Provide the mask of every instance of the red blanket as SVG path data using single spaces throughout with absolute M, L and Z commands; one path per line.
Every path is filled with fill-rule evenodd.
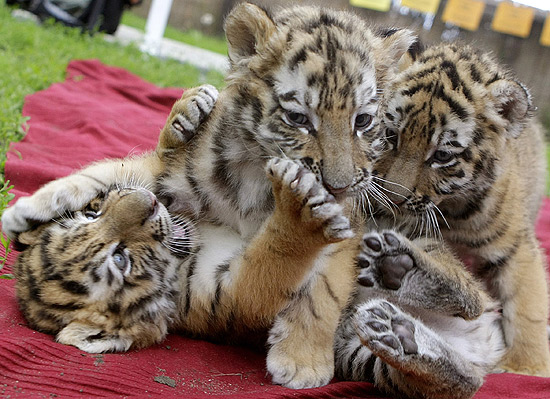
M 0 395 L 16 397 L 79 396 L 129 396 L 202 398 L 207 397 L 264 398 L 286 397 L 301 398 L 374 398 L 383 397 L 371 384 L 335 381 L 327 386 L 315 389 L 296 391 L 272 385 L 265 369 L 265 354 L 245 348 L 220 345 L 171 335 L 161 344 L 148 349 L 119 354 L 91 355 L 72 347 L 54 343 L 53 337 L 30 330 L 17 309 L 13 280 L 0 280 Z M 174 101 L 181 95 L 182 89 L 161 89 L 121 69 L 106 66 L 96 61 L 76 61 L 69 64 L 67 81 L 27 97 L 22 114 L 30 117 L 29 132 L 23 141 L 12 145 L 6 165 L 6 176 L 15 186 L 14 193 L 18 196 L 30 194 L 45 182 L 67 174 L 89 162 L 107 157 L 118 157 L 151 149 Z M 490 376 L 475 399 L 550 398 L 550 379 L 504 374 Z M 550 201 L 546 201 L 539 225 L 539 236 L 546 249 L 550 250 Z M 8 263 L 13 265 L 13 255 Z

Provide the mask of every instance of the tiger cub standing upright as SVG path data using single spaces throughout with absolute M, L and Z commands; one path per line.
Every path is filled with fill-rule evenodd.
M 397 291 L 414 275 L 410 266 L 421 261 L 410 249 L 411 240 L 434 238 L 443 240 L 444 246 L 461 257 L 472 274 L 486 285 L 488 291 L 502 306 L 502 326 L 507 348 L 499 367 L 505 371 L 550 377 L 550 354 L 546 327 L 548 319 L 548 290 L 544 257 L 535 236 L 535 220 L 542 200 L 545 178 L 545 158 L 542 128 L 532 116 L 534 109 L 529 91 L 490 56 L 476 51 L 467 46 L 443 44 L 425 50 L 393 80 L 383 98 L 379 113 L 381 130 L 371 136 L 373 143 L 384 139 L 387 150 L 374 164 L 375 181 L 379 183 L 391 201 L 391 207 L 380 206 L 380 212 L 397 226 L 390 252 L 374 257 L 366 244 L 360 256 L 367 260 L 363 273 L 367 283 L 389 287 Z M 387 257 L 399 271 L 398 279 L 385 280 L 378 260 Z M 430 249 L 433 267 L 444 271 L 450 251 Z M 385 240 L 372 233 L 364 237 L 365 242 L 375 239 L 382 247 Z

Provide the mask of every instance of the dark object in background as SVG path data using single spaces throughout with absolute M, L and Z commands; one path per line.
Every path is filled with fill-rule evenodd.
M 140 4 L 142 0 L 92 0 L 84 7 L 80 10 L 71 10 L 71 13 L 65 10 L 60 6 L 49 0 L 6 0 L 6 4 L 11 5 L 16 5 L 36 15 L 42 20 L 52 18 L 56 21 L 70 27 L 81 27 L 83 31 L 93 33 L 96 29 L 102 32 L 113 34 L 118 27 L 125 7 L 131 7 Z

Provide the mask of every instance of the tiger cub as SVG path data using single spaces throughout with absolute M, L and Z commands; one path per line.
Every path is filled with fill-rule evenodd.
M 380 131 L 370 136 L 374 146 L 381 140 L 386 143 L 387 151 L 374 165 L 373 180 L 390 200 L 379 207 L 377 220 L 387 220 L 395 225 L 390 252 L 373 258 L 373 245 L 378 248 L 389 244 L 370 232 L 363 238 L 367 244 L 359 256 L 365 260 L 360 279 L 370 287 L 383 287 L 398 293 L 416 274 L 414 265 L 427 264 L 425 254 L 429 255 L 429 266 L 442 276 L 449 276 L 457 271 L 453 253 L 459 255 L 469 271 L 483 283 L 490 294 L 502 307 L 501 323 L 507 349 L 498 366 L 502 370 L 531 375 L 550 376 L 550 355 L 546 327 L 548 316 L 548 293 L 544 258 L 535 236 L 534 225 L 544 188 L 545 160 L 542 127 L 531 117 L 534 109 L 528 90 L 489 56 L 478 52 L 469 47 L 443 44 L 424 51 L 391 82 L 383 98 L 380 110 Z M 440 307 L 447 302 L 447 293 L 441 292 L 441 301 L 432 301 L 429 296 L 420 299 L 421 308 Z M 442 240 L 443 245 L 429 244 L 424 254 L 416 253 L 410 242 Z M 365 364 L 359 361 L 355 365 L 354 375 Z M 340 361 L 353 363 L 353 359 L 345 358 Z M 393 368 L 400 370 L 393 357 Z M 389 371 L 380 368 L 379 375 Z
M 227 16 L 225 25 L 230 63 L 226 87 L 220 94 L 220 101 L 202 126 L 197 137 L 185 146 L 161 154 L 153 153 L 141 157 L 97 163 L 77 173 L 46 185 L 30 197 L 21 199 L 1 216 L 3 227 L 9 236 L 28 230 L 33 222 L 54 219 L 59 212 L 80 209 L 104 188 L 126 175 L 135 176 L 152 187 L 173 213 L 183 213 L 235 232 L 245 243 L 244 247 L 223 252 L 222 259 L 208 258 L 223 270 L 228 268 L 240 269 L 250 256 L 261 256 L 266 249 L 279 252 L 278 259 L 301 258 L 302 265 L 287 276 L 288 264 L 266 267 L 257 278 L 285 282 L 294 277 L 292 289 L 277 291 L 274 285 L 272 295 L 263 301 L 269 290 L 252 290 L 242 306 L 249 311 L 246 322 L 271 325 L 267 366 L 275 383 L 295 388 L 315 387 L 328 383 L 334 374 L 333 340 L 341 310 L 347 304 L 355 278 L 354 262 L 342 261 L 338 257 L 347 258 L 350 225 L 343 208 L 323 205 L 336 199 L 343 204 L 361 199 L 369 182 L 370 160 L 374 155 L 366 137 L 376 126 L 375 117 L 380 92 L 391 79 L 395 63 L 416 39 L 408 30 L 373 31 L 361 18 L 349 13 L 310 7 L 289 8 L 272 14 L 252 4 L 241 3 Z M 302 219 L 300 208 L 277 209 L 274 190 L 285 189 L 287 199 L 302 200 L 304 193 L 296 187 L 302 180 L 315 194 Z M 311 231 L 319 229 L 315 214 L 318 210 L 322 217 L 337 216 L 341 223 L 328 228 L 324 240 L 309 239 Z M 252 315 L 258 312 L 271 315 L 260 321 Z M 207 294 L 216 302 L 217 290 Z M 196 303 L 190 303 L 189 309 L 196 309 Z M 283 217 L 293 211 L 293 218 Z
M 125 351 L 132 347 L 137 348 L 149 346 L 162 340 L 167 333 L 170 321 L 176 316 L 176 298 L 179 294 L 178 277 L 182 263 L 194 250 L 197 237 L 192 223 L 182 218 L 173 218 L 151 192 L 141 187 L 127 187 L 118 189 L 113 187 L 81 210 L 69 213 L 19 235 L 19 244 L 26 247 L 20 254 L 14 267 L 17 296 L 20 307 L 31 328 L 57 336 L 57 342 L 75 346 L 87 352 Z

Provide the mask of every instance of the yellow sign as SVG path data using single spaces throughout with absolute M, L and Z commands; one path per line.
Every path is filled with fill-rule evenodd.
M 391 0 L 350 0 L 350 4 L 353 6 L 366 8 L 371 9 L 378 11 L 382 11 L 386 12 L 390 10 L 391 2 Z
M 473 31 L 478 30 L 485 6 L 485 1 L 481 0 L 449 0 L 444 10 L 442 17 L 444 22 L 449 22 L 455 25 L 468 30 Z
M 535 13 L 533 8 L 521 6 L 517 6 L 509 2 L 505 2 L 498 5 L 492 21 L 492 29 L 499 32 L 526 38 L 530 35 L 531 28 Z
M 424 13 L 436 14 L 441 0 L 401 0 L 401 5 Z
M 550 46 L 550 14 L 547 14 L 547 15 L 541 35 L 540 40 L 540 44 L 544 46 Z

